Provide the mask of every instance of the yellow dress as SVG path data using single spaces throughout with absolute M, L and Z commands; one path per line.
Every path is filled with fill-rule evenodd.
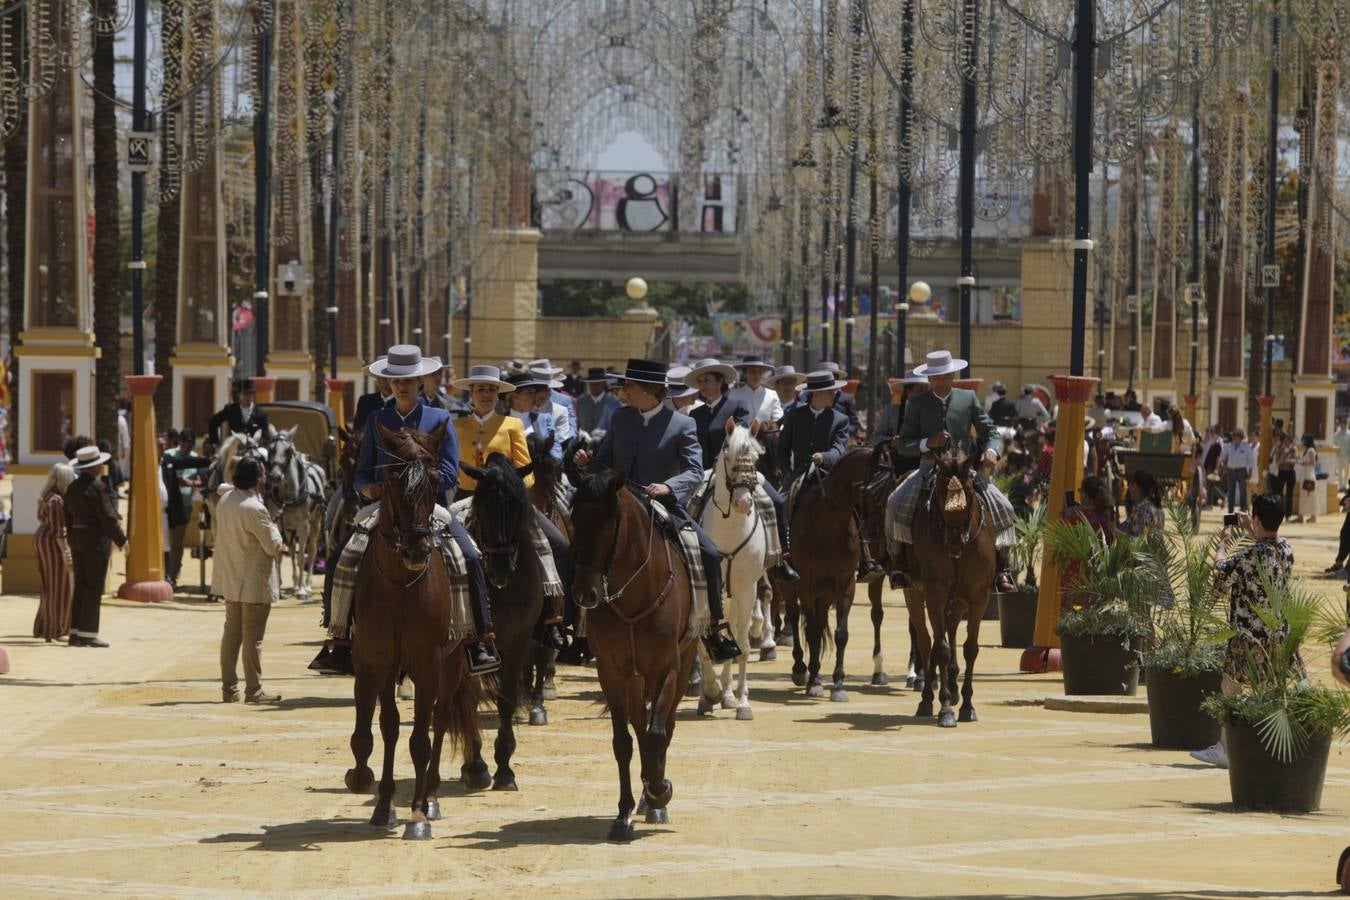
M 485 465 L 488 458 L 496 451 L 505 455 L 518 470 L 531 462 L 523 424 L 518 418 L 495 413 L 483 423 L 473 414 L 463 415 L 452 420 L 458 439 L 461 467 L 459 475 L 460 489 L 471 491 L 476 488 L 476 480 L 468 475 L 461 466 L 468 464 L 480 469 Z M 528 488 L 533 482 L 533 475 L 529 474 L 523 479 Z

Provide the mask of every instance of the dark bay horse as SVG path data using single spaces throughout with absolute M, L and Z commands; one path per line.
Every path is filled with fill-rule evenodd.
M 448 571 L 433 541 L 435 524 L 432 518 L 439 481 L 438 454 L 446 423 L 428 435 L 418 431 L 390 431 L 377 421 L 374 426 L 390 460 L 385 471 L 378 524 L 356 573 L 353 653 L 356 717 L 350 744 L 356 765 L 346 773 L 345 782 L 354 793 L 369 789 L 374 775 L 367 764 L 373 748 L 371 726 L 376 700 L 380 700 L 380 728 L 384 744 L 383 770 L 371 826 L 393 828 L 398 822 L 392 804 L 395 787 L 393 764 L 400 726 L 394 681 L 401 667 L 417 685 L 409 747 L 416 773 L 410 814 L 403 838 L 425 840 L 431 837 L 430 821 L 438 817 L 439 755 L 446 732 L 466 749 L 480 742 L 477 707 L 483 696 L 478 680 L 467 674 L 467 659 L 458 642 L 448 639 L 451 611 Z M 434 741 L 428 736 L 434 713 Z
M 922 698 L 916 716 L 933 716 L 933 680 L 940 677 L 938 725 L 953 728 L 959 719 L 952 709 L 959 666 L 954 658 L 957 627 L 964 618 L 967 632 L 963 648 L 965 667 L 959 722 L 972 722 L 978 720 L 972 702 L 972 671 L 979 651 L 978 637 L 997 563 L 995 537 L 988 515 L 975 490 L 974 481 L 983 451 L 955 456 L 950 449 L 937 460 L 933 487 L 917 508 L 913 528 L 913 552 L 921 590 L 906 590 L 906 602 L 912 624 L 916 627 L 924 678 Z M 925 609 L 932 636 L 925 623 Z
M 859 511 L 867 496 L 869 482 L 886 477 L 887 466 L 881 449 L 856 448 L 848 452 L 827 476 L 819 477 L 811 472 L 802 477 L 810 479 L 799 488 L 790 528 L 794 562 L 802 578 L 794 584 L 774 579 L 774 593 L 786 597 L 788 620 L 795 626 L 793 649 L 793 683 L 807 688 L 807 696 L 820 697 L 825 695 L 819 674 L 822 648 L 831 606 L 836 610 L 836 625 L 833 638 L 837 655 L 831 691 L 831 701 L 847 702 L 843 661 L 849 637 L 848 624 L 861 549 Z M 803 637 L 809 661 L 803 662 Z
M 609 841 L 632 840 L 634 801 L 630 770 L 633 745 L 630 721 L 639 745 L 646 822 L 668 823 L 666 808 L 673 795 L 673 785 L 665 778 L 666 756 L 675 725 L 676 710 L 694 660 L 696 639 L 690 635 L 691 601 L 690 581 L 677 546 L 656 524 L 647 502 L 626 489 L 626 476 L 592 464 L 585 475 L 571 476 L 578 487 L 573 499 L 575 598 L 578 605 L 589 611 L 589 638 L 612 723 L 614 754 L 621 778 L 618 814 L 609 831 Z
M 564 490 L 562 462 L 553 458 L 551 452 L 555 439 L 554 434 L 543 440 L 533 433 L 526 436 L 535 478 L 528 489 L 531 502 L 559 531 L 567 542 L 571 542 L 571 523 Z M 556 651 L 536 643 L 532 656 L 527 665 L 525 676 L 530 686 L 530 724 L 548 724 L 544 702 L 558 699 L 554 679 L 556 672 Z M 560 570 L 559 574 L 566 584 L 568 574 Z M 579 437 L 578 442 L 587 440 Z
M 513 720 L 523 698 L 527 696 L 526 670 L 536 648 L 533 634 L 544 604 L 542 567 L 534 546 L 532 525 L 535 513 L 522 479 L 530 467 L 516 470 L 502 453 L 492 453 L 481 470 L 464 463 L 464 471 L 478 482 L 471 503 L 472 514 L 470 532 L 482 553 L 493 613 L 496 640 L 502 663 L 497 678 L 496 701 L 499 718 L 494 757 L 498 768 L 493 776 L 492 790 L 517 790 L 516 780 L 510 762 L 516 748 Z M 530 724 L 546 724 L 546 715 L 541 705 L 530 711 Z

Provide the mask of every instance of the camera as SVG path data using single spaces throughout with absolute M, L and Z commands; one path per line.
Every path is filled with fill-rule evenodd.
M 1229 513 L 1224 515 L 1223 520 L 1223 526 L 1226 527 L 1235 526 L 1239 524 L 1239 515 L 1236 513 Z

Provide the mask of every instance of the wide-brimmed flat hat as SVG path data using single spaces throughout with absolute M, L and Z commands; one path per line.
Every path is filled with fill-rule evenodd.
M 366 368 L 369 374 L 375 377 L 394 378 L 418 377 L 439 371 L 441 367 L 440 359 L 423 357 L 419 348 L 414 345 L 396 345 L 389 348 L 385 358 L 377 360 Z
M 363 372 L 369 375 L 371 374 L 371 368 L 378 363 L 385 361 L 387 357 L 385 354 L 380 354 L 375 360 L 363 367 Z M 379 377 L 385 377 L 384 375 Z
M 910 385 L 926 385 L 930 383 L 926 375 L 919 375 L 912 372 L 906 374 L 901 378 L 887 378 L 889 384 L 896 387 Z
M 580 379 L 584 383 L 595 383 L 608 381 L 612 376 L 602 367 L 589 367 L 585 376 Z
M 806 374 L 797 372 L 794 366 L 790 365 L 783 365 L 775 368 L 771 375 L 767 376 L 765 380 L 766 384 L 775 385 L 780 381 L 790 378 L 795 386 L 806 380 Z
M 544 366 L 537 366 L 531 363 L 527 371 L 530 376 L 539 379 L 551 389 L 557 390 L 562 388 L 563 383 L 557 376 L 561 374 L 561 370 L 548 365 L 548 360 L 544 360 Z
M 804 392 L 809 393 L 823 391 L 838 391 L 845 387 L 848 382 L 837 379 L 835 373 L 823 369 L 809 373 L 800 389 Z
M 78 449 L 74 458 L 70 463 L 71 467 L 77 471 L 95 468 L 105 464 L 112 458 L 110 453 L 101 451 L 94 444 Z
M 689 366 L 675 366 L 668 369 L 667 380 L 668 398 L 673 399 L 679 399 L 697 394 L 697 389 L 691 386 L 684 380 L 691 370 Z
M 627 362 L 626 369 L 622 377 L 623 382 L 637 382 L 664 386 L 667 382 L 668 367 L 665 363 L 631 357 Z
M 527 367 L 532 370 L 548 371 L 554 379 L 564 374 L 564 370 L 560 367 L 554 366 L 549 358 L 541 358 L 532 360 L 527 363 Z
M 509 392 L 515 389 L 514 385 L 504 380 L 498 367 L 487 365 L 476 365 L 471 367 L 468 376 L 453 381 L 454 388 L 461 390 L 466 390 L 477 384 L 489 384 L 495 386 L 502 392 Z
M 689 386 L 697 388 L 697 379 L 701 374 L 712 373 L 721 374 L 727 384 L 734 384 L 738 377 L 736 370 L 732 367 L 714 358 L 706 358 L 696 362 L 685 377 L 685 381 Z
M 527 370 L 523 372 L 514 372 L 507 374 L 506 379 L 515 389 L 542 387 L 548 388 L 551 383 L 549 378 L 541 373 Z
M 741 357 L 740 361 L 732 366 L 736 369 L 744 370 L 755 368 L 764 369 L 773 372 L 775 368 L 773 364 L 764 360 L 762 356 L 756 355 L 747 355 Z
M 912 374 L 928 377 L 959 373 L 966 368 L 968 364 L 966 360 L 952 357 L 950 351 L 944 350 L 927 353 L 926 362 L 912 370 Z

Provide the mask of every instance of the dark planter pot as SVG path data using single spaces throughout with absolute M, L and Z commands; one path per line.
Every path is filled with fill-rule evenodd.
M 1205 672 L 1191 678 L 1164 668 L 1151 668 L 1146 671 L 1148 705 L 1153 746 L 1158 748 L 1195 750 L 1209 747 L 1218 741 L 1221 725 L 1219 721 L 1201 712 L 1200 706 L 1206 696 L 1220 692 L 1222 676 L 1218 671 Z
M 1017 592 L 997 594 L 998 619 L 1000 626 L 1001 646 L 1007 648 L 1026 648 L 1032 645 L 1036 618 L 1037 592 Z
M 994 621 L 1000 619 L 999 602 L 1000 593 L 991 590 L 988 595 L 988 601 L 986 605 L 983 617 L 983 621 Z
M 1282 812 L 1311 812 L 1319 810 L 1332 739 L 1330 735 L 1312 739 L 1301 756 L 1288 763 L 1280 761 L 1267 752 L 1255 727 L 1245 722 L 1230 719 L 1224 724 L 1231 794 L 1235 806 L 1242 809 Z
M 1101 635 L 1061 636 L 1061 657 L 1065 695 L 1100 695 L 1133 696 L 1137 693 L 1139 672 L 1138 640 L 1132 648 L 1124 648 L 1119 637 Z

